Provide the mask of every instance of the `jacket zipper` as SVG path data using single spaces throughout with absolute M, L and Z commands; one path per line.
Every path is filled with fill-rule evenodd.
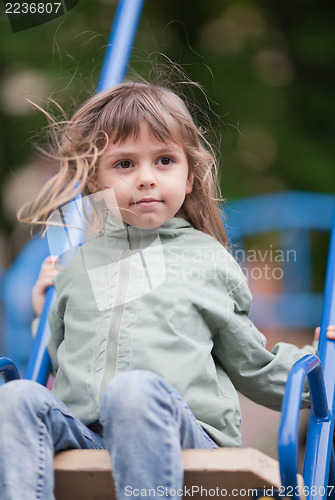
M 119 305 L 114 306 L 111 313 L 110 322 L 107 334 L 106 349 L 105 362 L 101 381 L 99 394 L 101 400 L 103 396 L 106 385 L 117 372 L 117 366 L 119 339 L 121 324 L 125 307 L 125 303 L 129 286 L 130 278 L 131 262 L 132 250 L 129 248 L 122 252 L 119 264 L 119 275 L 115 298 L 118 298 L 117 302 Z M 127 233 L 129 245 L 130 246 L 129 232 L 127 226 Z

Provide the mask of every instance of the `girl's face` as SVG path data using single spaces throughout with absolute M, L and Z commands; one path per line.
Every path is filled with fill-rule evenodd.
M 112 192 L 110 197 L 105 191 L 106 202 L 108 206 L 108 199 L 116 199 L 118 207 L 114 214 L 120 213 L 123 221 L 133 226 L 149 229 L 157 228 L 175 216 L 182 205 L 186 195 L 192 191 L 193 175 L 189 173 L 187 157 L 181 145 L 173 142 L 163 143 L 152 134 L 147 124 L 144 122 L 136 139 L 131 136 L 122 142 L 110 143 L 101 158 L 97 173 L 97 180 L 100 185 L 106 188 L 111 188 Z M 111 212 L 114 208 L 110 207 Z

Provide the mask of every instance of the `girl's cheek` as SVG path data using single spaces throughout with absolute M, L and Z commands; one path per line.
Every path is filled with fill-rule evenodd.
M 116 194 L 116 190 L 114 188 L 110 188 L 104 191 L 103 192 L 103 198 L 106 205 L 109 210 L 113 212 L 119 205 L 119 203 L 118 198 Z

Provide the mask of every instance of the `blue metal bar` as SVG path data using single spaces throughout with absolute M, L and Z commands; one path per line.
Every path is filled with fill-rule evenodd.
M 236 201 L 231 201 L 225 209 L 227 219 L 226 224 L 230 238 L 238 241 L 243 236 L 277 230 L 283 231 L 292 229 L 323 230 L 327 231 L 331 230 L 335 196 L 331 194 L 311 192 L 293 191 L 273 193 L 244 198 Z
M 328 487 L 329 477 L 333 478 L 335 474 L 334 470 L 330 470 L 331 464 L 333 469 L 334 464 L 331 460 L 333 449 L 334 417 L 335 401 L 335 372 L 334 368 L 335 358 L 335 342 L 327 339 L 326 332 L 329 324 L 335 324 L 335 213 L 334 215 L 330 244 L 326 279 L 319 346 L 319 357 L 322 362 L 328 403 L 332 416 L 329 425 L 323 425 L 321 429 L 310 416 L 309 429 L 307 439 L 304 468 L 304 478 L 306 486 L 310 489 L 312 485 L 316 485 L 317 489 L 321 486 Z M 317 500 L 318 496 L 313 499 Z
M 2 376 L 5 382 L 7 382 L 21 378 L 14 363 L 8 358 L 4 357 L 0 357 L 0 373 Z
M 328 339 L 326 335 L 327 329 L 330 324 L 335 324 L 335 214 L 334 212 L 329 252 L 319 346 L 319 356 L 324 375 L 323 379 L 321 371 L 309 378 L 312 406 L 312 410 L 309 423 L 304 466 L 304 478 L 308 499 L 319 500 L 328 498 L 329 494 L 328 486 L 334 486 L 335 474 L 335 464 L 333 444 L 335 397 L 335 342 Z M 289 376 L 283 402 L 282 417 L 279 435 L 278 448 L 282 481 L 284 486 L 296 486 L 298 427 L 299 412 L 304 374 L 308 372 L 310 368 L 307 356 L 295 364 Z
M 301 400 L 306 378 L 307 376 L 310 390 L 313 418 L 319 422 L 329 422 L 330 420 L 322 371 L 321 361 L 315 355 L 306 355 L 294 365 L 289 375 L 286 386 L 282 409 L 282 418 L 279 433 L 278 446 L 278 450 L 282 483 L 284 487 L 293 486 L 295 489 L 298 485 L 297 481 L 298 463 L 298 439 L 299 415 Z
M 50 335 L 50 331 L 48 319 L 51 308 L 56 298 L 56 294 L 54 286 L 47 288 L 44 305 L 40 319 L 36 336 L 34 340 L 25 375 L 25 379 L 33 380 L 44 385 L 46 384 L 50 370 L 50 358 L 47 349 L 47 345 Z M 72 202 L 59 209 L 59 214 L 63 224 L 62 228 L 55 226 L 49 226 L 47 233 L 50 248 L 51 240 L 53 248 L 55 245 L 53 240 L 56 240 L 56 253 L 52 247 L 50 252 L 60 257 L 59 258 L 60 263 L 62 263 L 62 255 L 66 250 L 75 248 L 80 245 L 83 237 L 83 232 L 79 230 L 76 231 L 67 226 L 77 219 L 77 214 L 82 212 L 81 205 L 81 197 L 80 193 Z M 81 216 L 79 221 L 83 220 Z M 66 208 L 66 216 L 64 213 Z
M 144 2 L 144 0 L 120 0 L 115 17 L 115 21 L 110 36 L 102 68 L 100 79 L 97 88 L 98 92 L 106 89 L 123 81 L 127 70 L 127 67 L 136 33 L 139 20 Z
M 312 411 L 312 416 L 316 419 L 329 420 L 330 414 L 327 403 L 327 399 L 325 386 L 322 365 L 319 358 L 312 356 L 314 360 L 310 362 L 314 364 L 314 365 L 307 373 L 309 385 Z
M 335 209 L 334 212 L 329 250 L 325 288 L 324 296 L 319 347 L 319 351 L 318 355 L 323 365 L 325 377 L 327 395 L 330 402 L 334 403 L 335 385 L 335 372 L 334 368 L 335 354 L 335 342 L 327 339 L 326 334 L 328 326 L 335 323 Z
M 98 91 L 106 89 L 122 81 L 126 70 L 142 7 L 144 0 L 120 0 L 111 32 L 110 43 L 108 47 L 102 69 L 100 81 L 98 85 Z M 50 369 L 50 359 L 46 348 L 50 333 L 48 321 L 49 313 L 56 296 L 54 287 L 50 287 L 46 293 L 46 298 L 37 333 L 33 345 L 31 354 L 26 371 L 25 378 L 36 381 L 45 386 Z M 72 231 L 64 223 L 64 229 L 65 233 L 61 236 L 65 239 L 58 244 L 65 249 L 66 245 L 75 246 L 81 244 L 79 232 L 74 236 Z M 73 202 L 73 210 L 77 209 L 80 210 L 77 205 L 80 195 Z M 60 250 L 56 253 L 59 255 L 64 250 Z
M 31 380 L 38 382 L 43 385 L 47 385 L 46 384 L 50 370 L 50 358 L 47 349 L 47 343 L 50 336 L 50 330 L 48 320 L 48 318 L 51 307 L 55 300 L 56 296 L 55 287 L 49 287 L 46 292 L 45 301 L 39 323 L 39 326 L 34 340 L 25 375 L 25 378 Z
M 329 478 L 328 484 L 331 485 L 335 485 L 335 461 L 334 446 L 332 446 L 331 453 L 330 465 Z M 333 500 L 335 497 L 335 488 L 334 486 L 334 490 L 330 492 L 329 496 L 330 497 L 328 498 Z

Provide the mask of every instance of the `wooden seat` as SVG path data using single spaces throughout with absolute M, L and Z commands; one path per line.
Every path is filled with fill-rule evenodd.
M 185 498 L 189 497 L 195 500 L 206 497 L 233 497 L 237 499 L 256 498 L 256 488 L 262 491 L 280 488 L 279 462 L 257 450 L 249 448 L 223 448 L 211 450 L 183 450 Z M 54 459 L 55 473 L 55 494 L 57 500 L 111 500 L 115 498 L 109 455 L 106 450 L 71 450 L 58 453 Z M 299 475 L 299 485 L 303 486 L 303 478 Z M 154 492 L 149 496 L 154 497 Z

